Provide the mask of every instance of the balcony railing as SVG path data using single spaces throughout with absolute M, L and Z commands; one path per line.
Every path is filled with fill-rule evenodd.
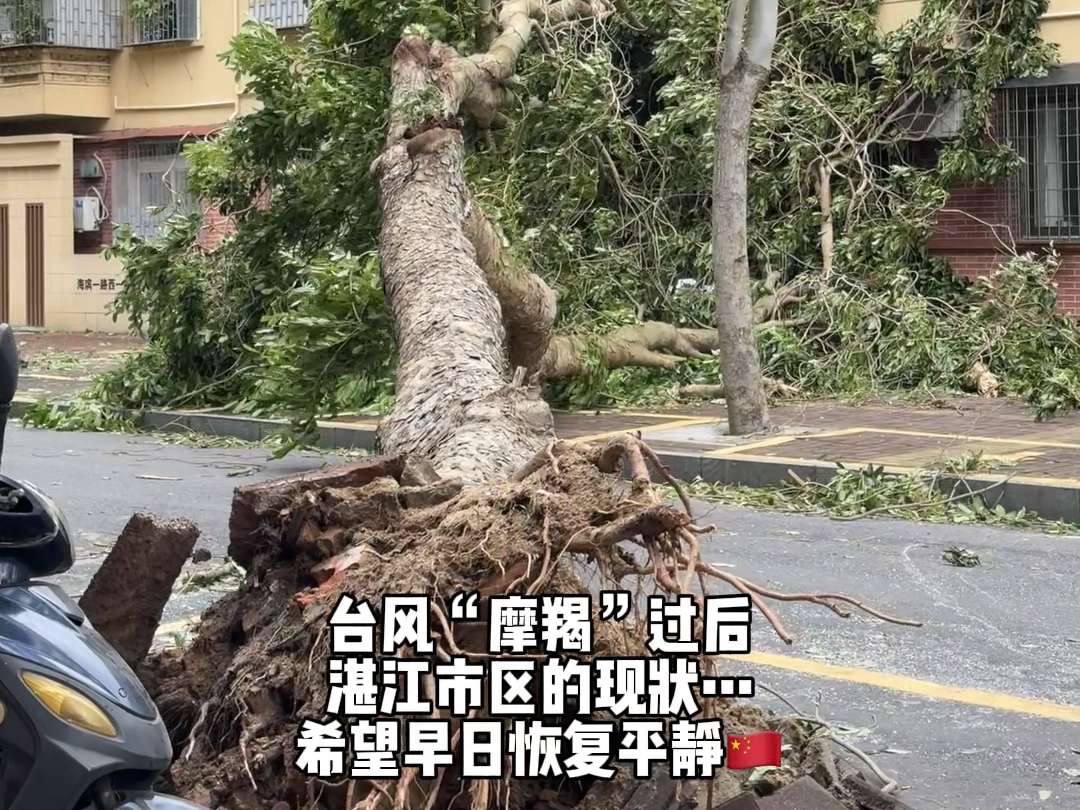
M 112 0 L 0 0 L 0 47 L 43 46 L 100 49 L 114 49 L 120 46 L 121 15 L 117 14 Z
M 190 42 L 199 39 L 199 0 L 120 0 L 125 11 L 122 44 L 127 45 L 142 45 L 169 42 Z M 216 3 L 225 0 L 211 0 Z
M 309 15 L 309 8 L 306 0 L 253 0 L 251 7 L 251 15 L 252 19 L 273 25 L 277 29 L 292 29 L 307 26 Z

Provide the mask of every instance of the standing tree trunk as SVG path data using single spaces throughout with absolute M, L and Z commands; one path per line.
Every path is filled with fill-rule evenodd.
M 777 32 L 778 0 L 734 0 L 729 8 L 719 72 L 719 103 L 715 125 L 715 152 L 712 197 L 712 235 L 714 280 L 717 302 L 720 365 L 726 396 L 730 434 L 743 435 L 768 428 L 768 412 L 755 332 L 755 319 L 750 287 L 747 240 L 747 171 L 750 123 L 755 100 L 767 79 Z

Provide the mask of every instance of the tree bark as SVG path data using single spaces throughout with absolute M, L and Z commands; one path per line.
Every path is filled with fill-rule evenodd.
M 554 437 L 552 414 L 536 388 L 524 386 L 525 370 L 542 359 L 555 308 L 550 292 L 534 275 L 509 273 L 502 265 L 493 229 L 472 207 L 462 170 L 464 151 L 460 115 L 467 114 L 487 128 L 509 96 L 507 87 L 536 22 L 556 23 L 591 14 L 593 8 L 582 0 L 562 0 L 548 5 L 534 0 L 512 0 L 500 8 L 497 34 L 488 51 L 463 58 L 447 45 L 410 35 L 399 43 L 393 55 L 391 108 L 386 147 L 372 168 L 378 184 L 381 215 L 381 274 L 399 356 L 395 406 L 379 425 L 378 437 L 382 452 L 426 457 L 441 475 L 471 482 L 510 477 Z M 516 348 L 510 347 L 505 322 L 519 316 Z M 525 325 L 540 315 L 539 335 L 522 337 Z M 507 348 L 511 348 L 524 371 L 511 364 Z
M 768 428 L 768 410 L 756 340 L 754 310 L 751 298 L 747 241 L 747 165 L 751 115 L 757 95 L 767 79 L 777 27 L 777 0 L 734 0 L 729 8 L 720 73 L 719 103 L 714 130 L 715 153 L 712 196 L 712 232 L 714 281 L 716 291 L 720 365 L 726 395 L 730 434 L 741 436 Z

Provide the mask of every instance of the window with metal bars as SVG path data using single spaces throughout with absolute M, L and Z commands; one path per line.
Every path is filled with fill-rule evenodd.
M 1009 223 L 1015 238 L 1025 240 L 1080 241 L 1080 84 L 1006 88 L 1001 92 L 999 112 L 1004 135 L 1023 161 L 1022 167 L 1008 184 L 1006 203 Z
M 120 19 L 112 5 L 111 0 L 0 0 L 0 46 L 46 45 L 81 48 L 112 49 L 119 47 Z
M 199 0 L 125 0 L 127 22 L 124 33 L 124 45 L 140 45 L 166 42 L 189 41 L 197 41 L 199 34 Z
M 169 217 L 179 214 L 186 214 L 196 210 L 197 200 L 188 190 L 188 164 L 182 152 L 182 143 L 175 140 L 130 141 L 112 163 L 112 176 L 113 186 L 111 219 L 118 226 L 127 225 L 134 234 L 144 238 L 151 238 L 158 234 Z
M 307 25 L 309 17 L 309 8 L 307 0 L 251 0 L 250 12 L 252 19 L 270 24 L 280 30 L 301 28 Z

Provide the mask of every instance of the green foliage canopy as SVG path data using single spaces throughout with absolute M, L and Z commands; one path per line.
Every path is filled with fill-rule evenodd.
M 1055 60 L 1054 50 L 1036 36 L 1046 0 L 925 0 L 919 17 L 887 35 L 877 28 L 877 0 L 785 0 L 771 82 L 759 99 L 752 132 L 749 201 L 752 262 L 760 289 L 801 276 L 804 300 L 761 330 L 764 372 L 825 395 L 888 389 L 961 387 L 973 360 L 986 359 L 1011 392 L 1029 397 L 1046 414 L 1080 399 L 1080 348 L 1071 322 L 1053 313 L 1052 263 L 1019 257 L 994 279 L 970 290 L 925 250 L 935 216 L 958 181 L 999 181 L 1017 168 L 1016 154 L 987 137 L 995 89 L 1011 77 L 1043 74 Z M 315 415 L 382 411 L 392 399 L 393 345 L 378 275 L 376 190 L 367 170 L 384 142 L 391 50 L 405 30 L 441 39 L 468 53 L 476 49 L 478 5 L 448 0 L 313 0 L 310 30 L 290 43 L 262 24 L 248 23 L 223 58 L 248 84 L 262 109 L 231 122 L 217 138 L 188 146 L 193 190 L 234 220 L 236 231 L 212 252 L 199 247 L 200 214 L 174 218 L 161 236 L 148 241 L 123 233 L 112 250 L 126 265 L 126 282 L 113 307 L 149 338 L 149 348 L 97 384 L 93 397 L 124 407 L 226 405 L 239 411 L 290 416 L 301 429 L 311 429 Z M 717 89 L 713 70 L 725 6 L 708 0 L 628 0 L 625 14 L 547 34 L 518 65 L 524 92 L 505 112 L 510 125 L 490 138 L 469 130 L 468 177 L 477 202 L 505 232 L 510 254 L 542 276 L 560 292 L 559 329 L 597 334 L 642 319 L 709 327 L 713 308 L 708 293 L 675 293 L 676 280 L 710 281 L 709 197 Z M 688 361 L 676 375 L 644 369 L 601 371 L 552 387 L 551 399 L 579 407 L 665 397 L 678 382 L 715 382 L 716 364 Z M 911 106 L 958 96 L 967 100 L 957 137 L 929 147 L 903 125 Z M 817 178 L 823 160 L 831 176 L 834 249 L 829 273 L 823 270 Z M 1013 309 L 990 304 L 1002 290 L 1017 301 Z

